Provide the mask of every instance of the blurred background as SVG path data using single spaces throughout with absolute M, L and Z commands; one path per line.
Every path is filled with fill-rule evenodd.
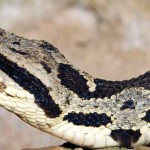
M 144 73 L 150 69 L 150 0 L 135 0 L 137 1 L 126 0 L 122 1 L 118 0 L 53 0 L 0 0 L 0 27 L 8 31 L 30 39 L 42 39 L 47 41 L 59 48 L 69 61 L 77 67 L 86 71 L 96 77 L 104 78 L 110 80 L 122 80 L 137 76 Z M 44 147 L 52 145 L 57 145 L 62 143 L 62 141 L 27 125 L 17 117 L 1 108 L 0 111 L 0 150 L 20 150 L 21 148 L 34 147 Z

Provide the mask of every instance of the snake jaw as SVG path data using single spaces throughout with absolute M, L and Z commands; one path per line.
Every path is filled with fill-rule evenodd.
M 15 84 L 17 83 L 12 82 L 12 81 L 7 83 L 6 80 L 1 80 L 0 85 L 0 105 L 2 106 L 9 111 L 15 114 L 24 121 L 33 126 L 45 132 L 50 133 L 50 126 L 53 121 L 52 119 L 47 119 L 46 115 L 45 117 L 45 113 L 36 103 L 35 105 L 35 100 L 34 96 L 27 91 L 21 88 L 16 88 L 19 86 Z M 4 81 L 6 82 L 3 82 Z

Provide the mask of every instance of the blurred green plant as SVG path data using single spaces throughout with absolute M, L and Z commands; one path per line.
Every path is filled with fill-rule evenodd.
M 0 0 L 0 8 L 2 5 L 4 0 Z

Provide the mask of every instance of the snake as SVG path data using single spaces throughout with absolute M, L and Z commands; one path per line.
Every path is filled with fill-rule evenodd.
M 74 67 L 59 51 L 58 49 L 51 44 L 43 40 L 29 40 L 6 31 L 0 28 L 0 106 L 13 113 L 27 123 L 36 128 L 81 147 L 93 149 L 109 147 L 122 147 L 130 149 L 138 145 L 150 145 L 150 71 L 144 74 L 132 79 L 120 81 L 110 81 L 103 79 L 95 78 L 87 73 Z

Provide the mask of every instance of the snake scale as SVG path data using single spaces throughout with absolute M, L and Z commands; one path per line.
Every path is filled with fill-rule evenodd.
M 121 81 L 109 81 L 102 79 L 95 78 L 71 65 L 59 51 L 59 50 L 49 43 L 45 41 L 29 40 L 17 36 L 0 29 L 0 105 L 9 111 L 15 114 L 27 123 L 43 131 L 51 134 L 74 144 L 92 149 L 96 148 L 111 147 L 117 146 L 119 147 L 132 148 L 137 145 L 150 145 L 150 71 L 133 79 Z

